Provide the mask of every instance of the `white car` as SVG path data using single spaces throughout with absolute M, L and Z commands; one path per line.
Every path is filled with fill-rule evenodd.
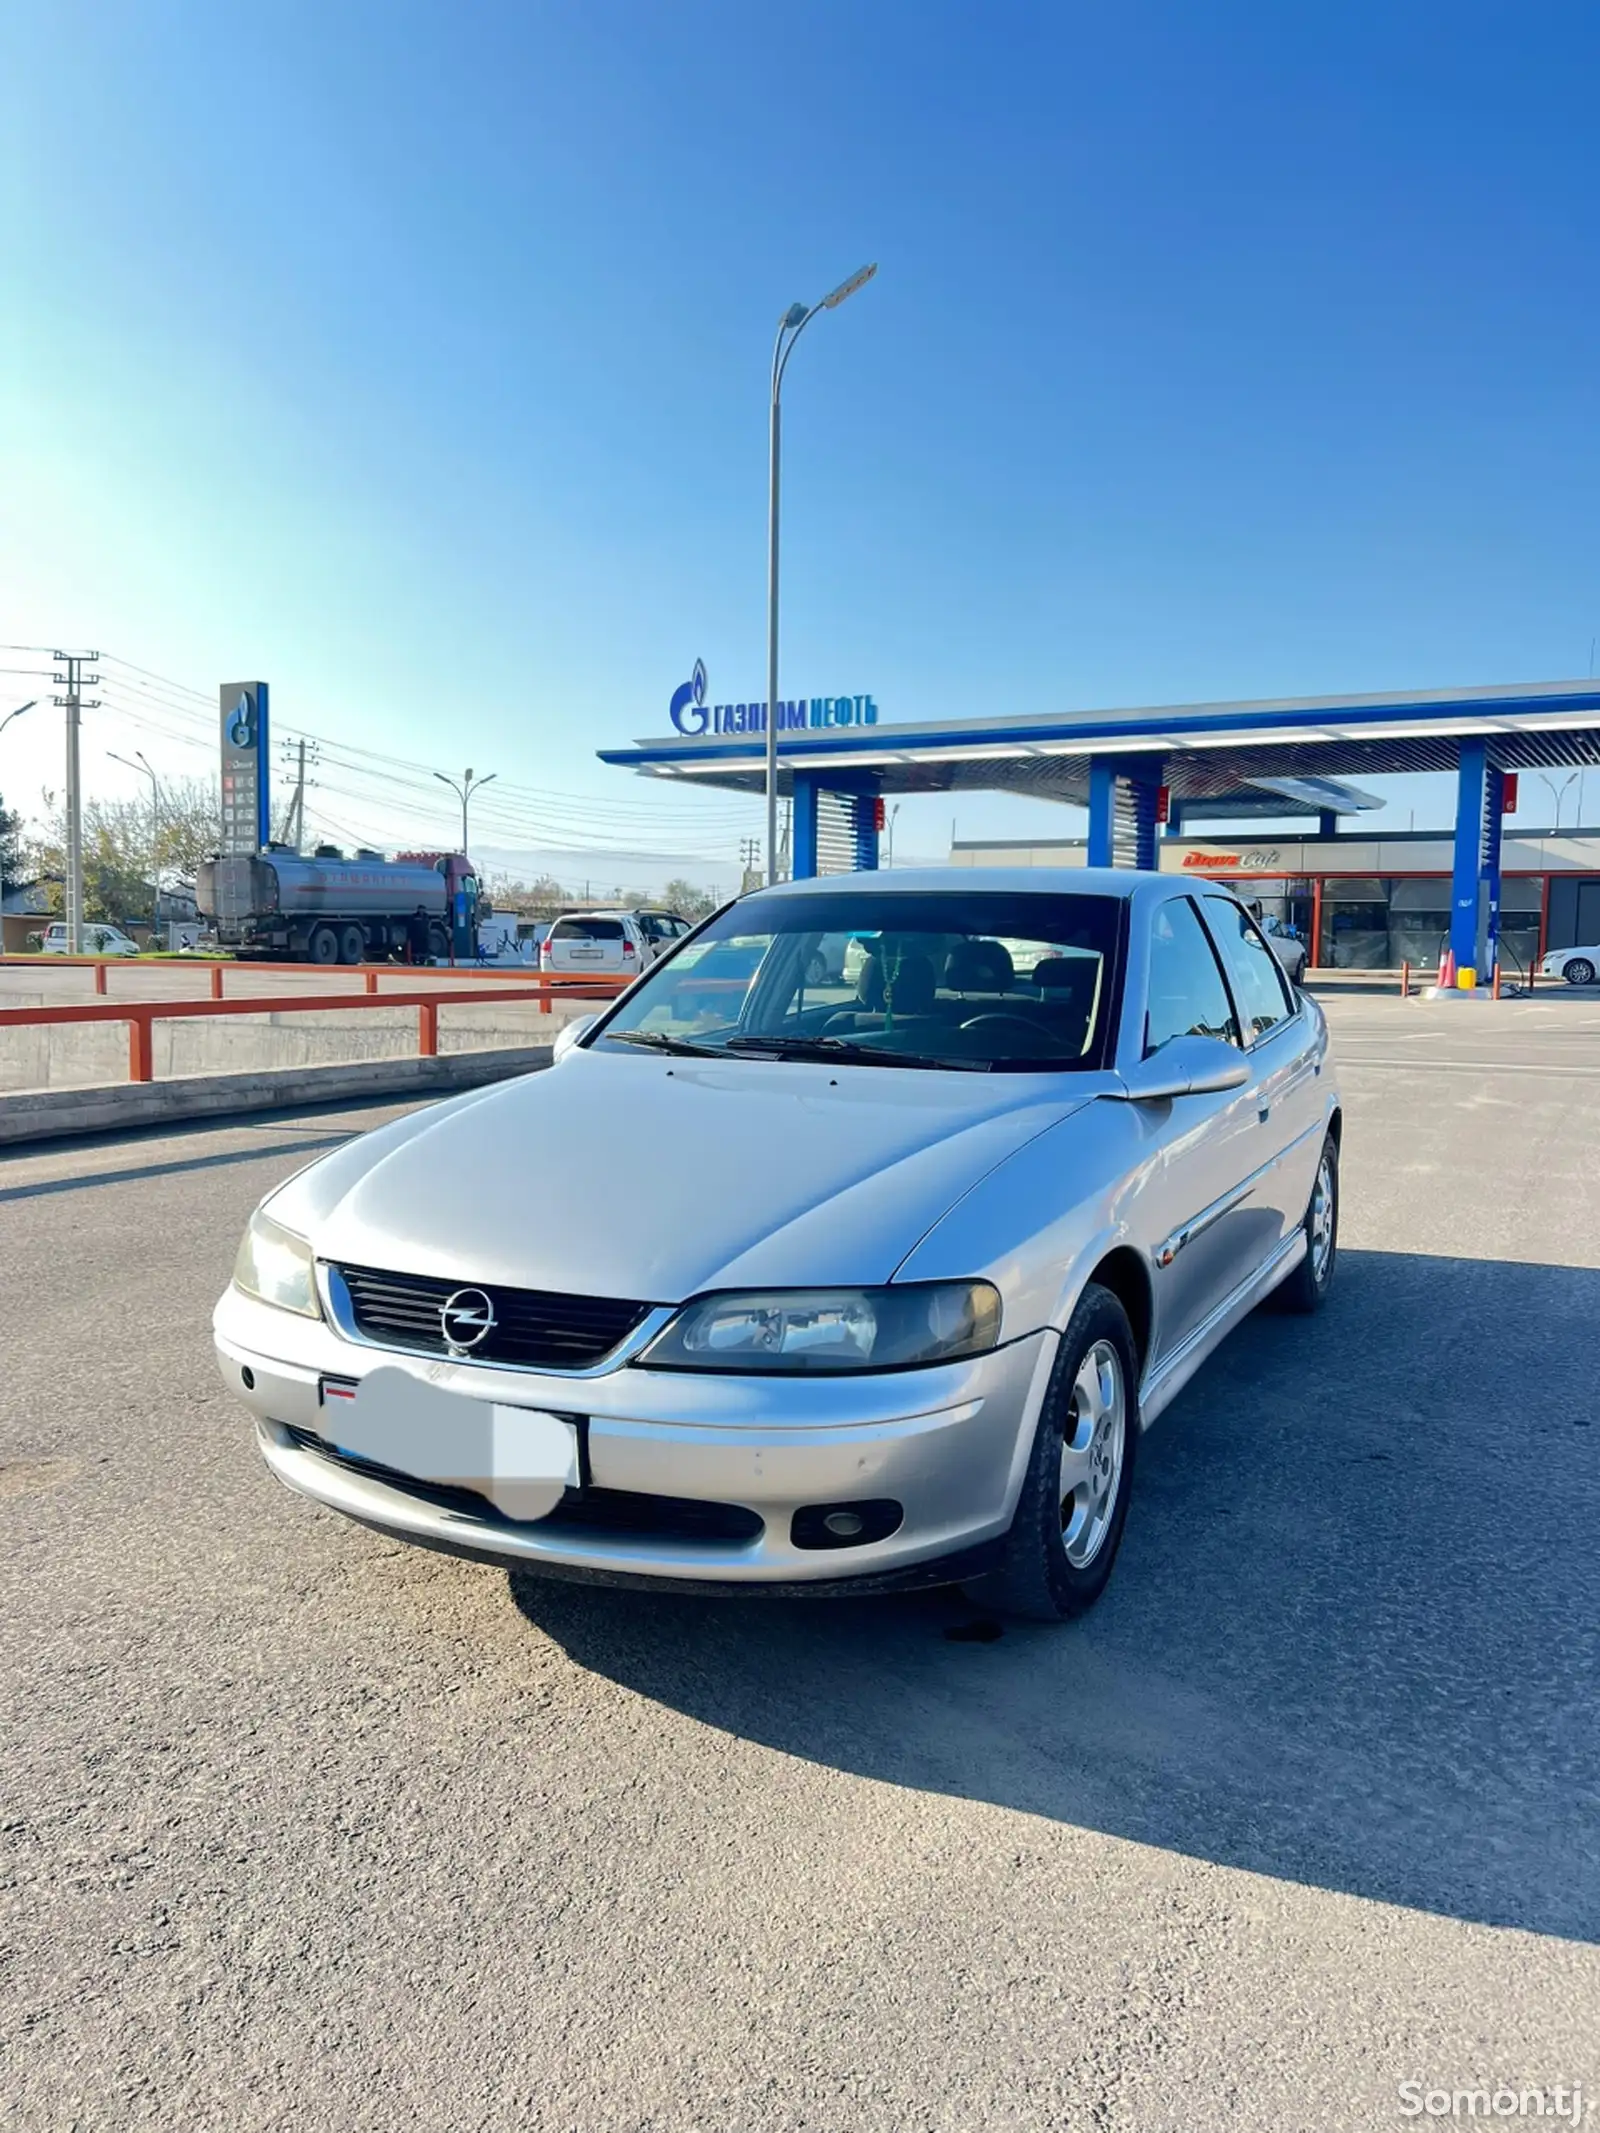
M 1600 946 L 1575 946 L 1551 951 L 1545 955 L 1539 966 L 1540 975 L 1560 978 L 1573 985 L 1589 985 L 1594 983 L 1600 970 Z
M 117 926 L 107 923 L 87 923 L 81 926 L 82 953 L 91 956 L 122 957 L 137 956 L 140 952 L 137 943 Z M 41 946 L 44 954 L 66 955 L 70 953 L 68 928 L 65 922 L 55 922 L 46 929 Z
M 654 958 L 637 919 L 624 912 L 569 913 L 555 920 L 539 947 L 540 971 L 635 977 Z
M 563 1030 L 553 1068 L 474 1091 L 347 1141 L 275 1190 L 253 1216 L 213 1326 L 222 1374 L 253 1413 L 262 1456 L 283 1481 L 316 1502 L 414 1543 L 586 1582 L 815 1596 L 965 1582 L 992 1608 L 1053 1622 L 1090 1606 L 1109 1577 L 1129 1504 L 1140 1435 L 1268 1293 L 1300 1313 L 1319 1309 L 1335 1276 L 1342 1111 L 1322 1008 L 1295 992 L 1244 908 L 1226 888 L 1148 872 L 949 869 L 803 879 L 739 899 L 602 1011 Z M 852 991 L 812 984 L 814 961 L 838 967 L 852 938 L 866 950 Z M 1287 1477 L 1296 1447 L 1272 1441 L 1256 1456 Z M 1249 1369 L 1211 1397 L 1249 1407 Z
M 638 926 L 650 960 L 654 960 L 694 930 L 693 922 L 663 908 L 650 907 L 638 909 L 628 914 Z

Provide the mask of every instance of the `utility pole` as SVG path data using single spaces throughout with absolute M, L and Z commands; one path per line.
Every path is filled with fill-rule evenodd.
M 55 650 L 51 659 L 67 670 L 51 677 L 67 693 L 53 697 L 54 705 L 66 710 L 66 859 L 65 914 L 68 954 L 81 955 L 84 902 L 80 757 L 80 711 L 99 707 L 99 699 L 83 702 L 81 689 L 98 684 L 99 674 L 85 674 L 83 668 L 97 664 L 98 652 L 71 654 Z
M 297 766 L 295 788 L 284 819 L 282 841 L 298 853 L 303 839 L 304 829 L 304 802 L 307 783 L 308 742 L 302 737 L 292 750 L 286 750 L 284 761 L 295 761 Z M 310 760 L 314 766 L 317 760 L 314 744 L 310 753 Z

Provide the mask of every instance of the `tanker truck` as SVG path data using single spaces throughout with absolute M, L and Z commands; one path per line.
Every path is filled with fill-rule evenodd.
M 392 860 L 365 848 L 347 858 L 337 847 L 319 846 L 309 858 L 276 846 L 259 855 L 216 856 L 198 868 L 196 895 L 199 912 L 215 931 L 219 944 L 244 957 L 307 961 L 323 965 L 414 957 L 475 959 L 476 925 L 484 912 L 471 862 L 462 854 L 405 853 Z

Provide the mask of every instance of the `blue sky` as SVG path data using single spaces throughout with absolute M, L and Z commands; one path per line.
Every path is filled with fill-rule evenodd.
M 875 257 L 878 280 L 808 331 L 787 383 L 783 693 L 872 692 L 885 718 L 1573 677 L 1600 628 L 1599 158 L 1592 121 L 1600 13 L 1586 5 L 913 5 L 371 4 L 196 6 L 164 0 L 15 0 L 0 45 L 11 105 L 0 138 L 6 306 L 0 329 L 0 640 L 94 646 L 200 691 L 256 673 L 272 681 L 277 719 L 387 760 L 501 772 L 499 840 L 558 821 L 570 836 L 662 843 L 707 867 L 758 822 L 736 801 L 670 802 L 594 763 L 593 748 L 665 729 L 667 695 L 703 655 L 719 700 L 759 694 L 763 667 L 766 371 L 777 314 Z M 159 769 L 207 768 L 200 703 L 121 670 L 85 735 L 91 789 L 130 789 L 104 749 L 145 745 Z M 906 807 L 901 850 L 937 855 L 949 836 L 1072 828 L 1069 811 L 979 797 Z M 415 841 L 422 799 L 347 765 L 319 798 L 329 819 Z M 0 740 L 0 791 L 26 804 L 58 774 L 59 718 L 37 711 Z M 1450 795 L 1435 781 L 1402 781 L 1391 819 L 1445 820 Z M 1550 819 L 1549 793 L 1525 781 L 1521 820 Z

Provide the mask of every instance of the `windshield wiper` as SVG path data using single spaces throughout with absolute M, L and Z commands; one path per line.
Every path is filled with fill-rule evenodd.
M 991 1071 L 992 1061 L 909 1053 L 834 1036 L 807 1036 L 746 1035 L 729 1038 L 725 1051 L 755 1053 L 788 1060 L 893 1066 L 928 1070 Z
M 701 1045 L 664 1032 L 647 1030 L 631 1030 L 613 1031 L 607 1030 L 600 1034 L 608 1041 L 635 1045 L 681 1056 L 714 1057 L 722 1056 L 722 1047 Z

